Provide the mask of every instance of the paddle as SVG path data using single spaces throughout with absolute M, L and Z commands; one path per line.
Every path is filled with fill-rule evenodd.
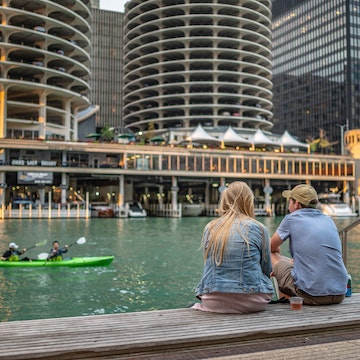
M 37 243 L 30 247 L 26 248 L 27 251 L 36 247 L 45 245 L 47 242 L 47 240 L 45 239 Z
M 70 247 L 77 244 L 81 245 L 85 243 L 86 242 L 86 238 L 84 237 L 82 237 L 77 240 L 77 241 L 73 243 L 68 245 L 68 247 Z M 47 259 L 49 254 L 47 253 L 41 253 L 38 255 L 38 259 L 41 260 L 45 260 Z
M 68 247 L 70 247 L 77 244 L 81 245 L 85 243 L 86 242 L 86 238 L 84 237 L 79 238 L 75 243 L 73 243 L 68 245 Z

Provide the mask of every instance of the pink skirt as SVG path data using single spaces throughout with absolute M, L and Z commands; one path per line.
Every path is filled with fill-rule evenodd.
M 201 295 L 201 303 L 195 303 L 191 309 L 204 311 L 208 312 L 223 313 L 231 313 L 244 314 L 263 311 L 266 309 L 266 305 L 271 301 L 272 295 L 271 293 L 253 293 L 249 294 L 237 293 L 226 293 L 214 292 Z

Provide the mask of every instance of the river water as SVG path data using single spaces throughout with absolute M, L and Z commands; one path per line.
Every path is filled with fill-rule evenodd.
M 69 248 L 68 256 L 89 256 L 116 255 L 113 263 L 107 267 L 61 268 L 0 268 L 0 321 L 52 318 L 153 310 L 185 307 L 194 301 L 194 289 L 200 278 L 202 270 L 202 256 L 200 248 L 202 230 L 210 218 L 199 217 L 195 218 L 98 219 L 53 220 L 8 220 L 0 222 L 0 252 L 6 251 L 9 242 L 14 241 L 22 248 L 31 246 L 46 239 L 46 245 L 29 250 L 26 255 L 35 259 L 39 253 L 50 251 L 52 240 L 58 240 L 61 245 L 72 243 L 84 236 L 87 240 L 85 244 L 77 244 Z M 348 268 L 353 278 L 353 291 L 359 291 L 360 271 L 359 264 L 360 254 L 360 227 L 349 231 L 348 256 Z M 267 226 L 271 236 L 282 217 L 258 218 Z M 356 220 L 348 218 L 336 221 L 339 230 Z

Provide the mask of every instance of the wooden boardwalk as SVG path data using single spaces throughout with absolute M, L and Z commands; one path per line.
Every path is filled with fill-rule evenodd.
M 0 359 L 92 359 L 169 359 L 173 360 L 186 359 L 215 359 L 219 360 L 248 359 L 301 359 L 305 358 L 322 359 L 360 359 L 360 294 L 355 294 L 350 298 L 346 298 L 342 304 L 317 307 L 304 306 L 303 311 L 291 311 L 289 304 L 272 304 L 266 312 L 246 315 L 222 315 L 200 312 L 185 308 L 181 309 L 53 319 L 4 322 L 0 323 Z

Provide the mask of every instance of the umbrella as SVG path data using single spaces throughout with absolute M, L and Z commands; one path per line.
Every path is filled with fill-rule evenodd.
M 152 138 L 148 141 L 153 142 L 164 142 L 165 140 L 163 137 L 159 136 Z
M 103 135 L 102 134 L 96 133 L 90 133 L 85 136 L 87 138 L 99 138 Z
M 124 134 L 120 134 L 119 133 L 118 138 L 125 139 L 130 139 L 135 138 L 135 135 L 130 133 L 122 133 Z

